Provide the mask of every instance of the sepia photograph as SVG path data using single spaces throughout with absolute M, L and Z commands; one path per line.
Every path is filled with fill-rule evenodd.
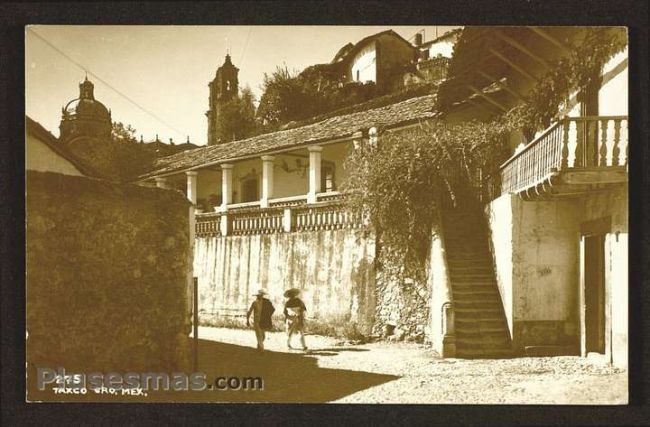
M 26 25 L 25 30 L 25 364 L 26 402 L 91 402 L 610 405 L 628 405 L 628 28 L 620 26 L 466 26 L 274 25 Z

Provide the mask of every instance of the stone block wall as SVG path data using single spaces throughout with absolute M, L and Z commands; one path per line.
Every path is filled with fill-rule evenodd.
M 28 375 L 37 366 L 84 370 L 80 372 L 170 372 L 189 369 L 189 346 L 188 275 L 191 270 L 188 214 L 189 204 L 182 194 L 173 191 L 129 185 L 117 185 L 89 178 L 28 171 L 26 182 L 26 314 Z

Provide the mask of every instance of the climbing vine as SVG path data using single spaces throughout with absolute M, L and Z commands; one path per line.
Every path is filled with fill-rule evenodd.
M 577 44 L 569 47 L 571 53 L 554 63 L 550 70 L 528 94 L 527 102 L 488 122 L 473 121 L 450 124 L 441 120 L 428 122 L 401 132 L 384 132 L 378 145 L 362 144 L 353 151 L 346 163 L 348 174 L 345 190 L 350 190 L 349 208 L 367 217 L 381 239 L 382 266 L 395 277 L 423 279 L 425 272 L 423 268 L 429 250 L 431 230 L 438 216 L 439 202 L 445 198 L 453 203 L 461 196 L 469 192 L 477 170 L 492 172 L 509 155 L 507 137 L 512 130 L 541 131 L 558 114 L 559 108 L 573 92 L 585 88 L 593 79 L 601 74 L 604 64 L 627 44 L 624 28 L 587 28 Z

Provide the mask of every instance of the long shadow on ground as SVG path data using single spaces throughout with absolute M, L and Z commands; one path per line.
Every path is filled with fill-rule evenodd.
M 317 359 L 308 353 L 287 353 L 268 351 L 260 353 L 254 348 L 199 339 L 199 372 L 205 373 L 209 384 L 213 384 L 217 377 L 261 378 L 263 382 L 263 389 L 218 390 L 214 387 L 204 391 L 149 391 L 147 396 L 107 395 L 90 393 L 86 396 L 56 395 L 52 394 L 36 396 L 36 400 L 53 401 L 119 401 L 142 402 L 146 401 L 187 402 L 267 402 L 290 403 L 320 403 L 329 402 L 368 388 L 397 379 L 397 376 L 347 370 L 322 368 L 317 366 Z M 314 354 L 323 354 L 334 357 L 340 351 L 363 351 L 363 349 L 350 349 L 330 347 L 314 350 Z

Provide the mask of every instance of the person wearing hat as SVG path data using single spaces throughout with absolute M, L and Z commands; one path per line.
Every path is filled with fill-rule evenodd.
M 265 331 L 272 330 L 272 315 L 276 309 L 268 298 L 266 298 L 267 294 L 266 289 L 261 289 L 254 295 L 256 298 L 252 303 L 247 313 L 246 323 L 250 328 L 250 317 L 253 313 L 253 327 L 255 331 L 257 342 L 257 349 L 260 351 L 264 351 Z
M 286 291 L 284 295 L 287 299 L 284 310 L 287 336 L 287 347 L 292 350 L 291 339 L 294 334 L 299 334 L 303 351 L 307 349 L 304 336 L 304 318 L 306 310 L 304 302 L 299 298 L 300 290 L 294 288 Z

